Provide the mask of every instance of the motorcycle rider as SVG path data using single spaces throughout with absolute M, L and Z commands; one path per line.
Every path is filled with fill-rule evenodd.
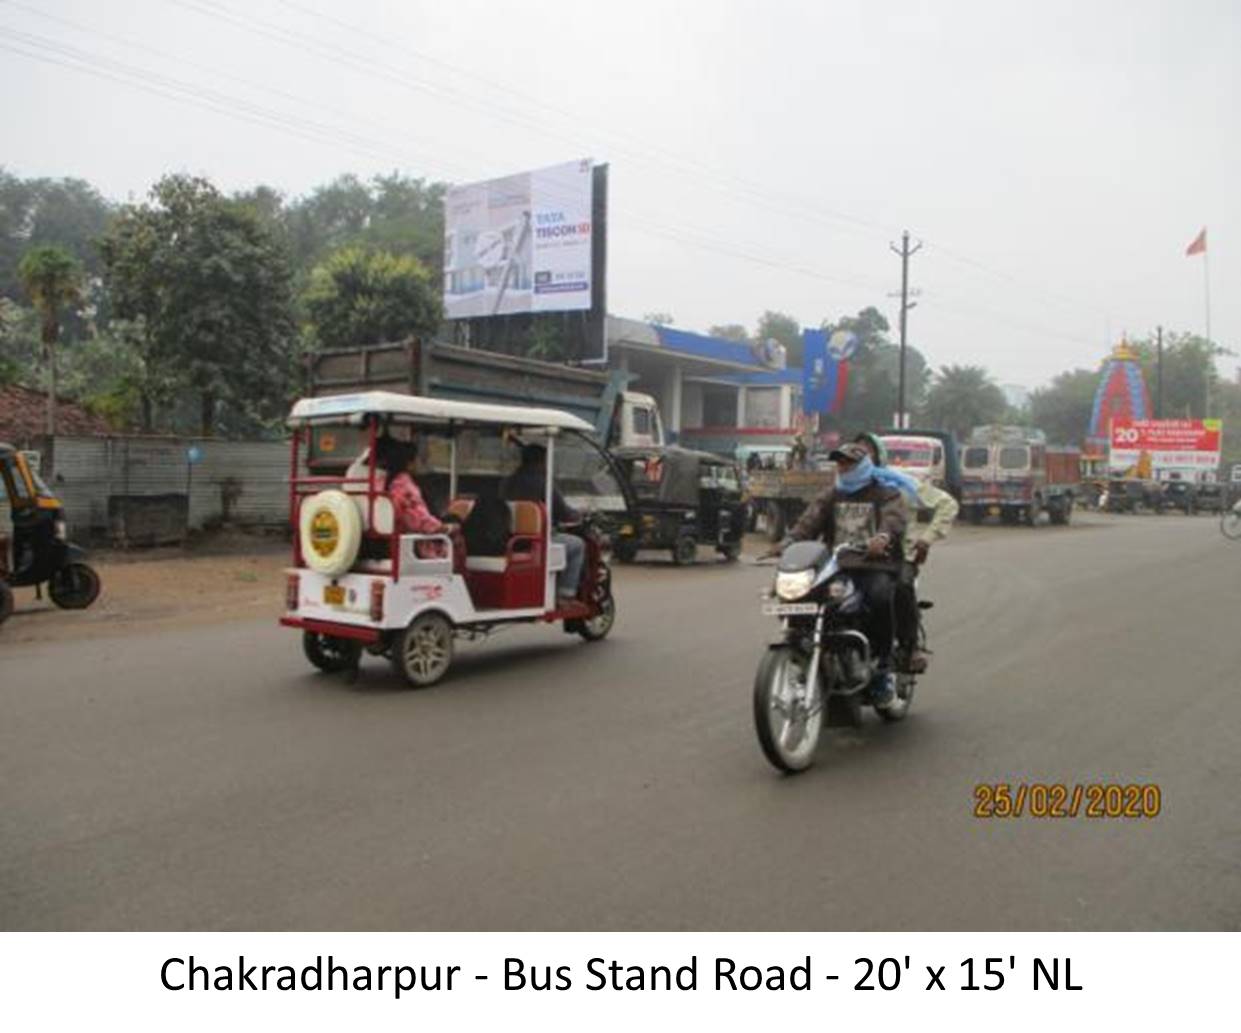
M 915 512 L 930 510 L 931 521 L 906 535 L 904 558 L 894 592 L 896 634 L 902 655 L 911 673 L 923 673 L 927 666 L 927 655 L 918 648 L 918 608 L 915 585 L 918 569 L 926 562 L 931 544 L 946 537 L 959 510 L 959 504 L 949 493 L 937 487 L 927 479 L 916 478 L 886 466 L 886 449 L 878 436 L 869 432 L 861 432 L 853 440 L 865 447 L 878 470 L 877 476 L 881 482 L 900 489 Z
M 907 510 L 899 490 L 882 483 L 876 478 L 876 468 L 865 446 L 851 441 L 828 454 L 837 466 L 836 484 L 811 503 L 789 533 L 793 541 L 819 539 L 830 547 L 851 542 L 865 547 L 865 556 L 844 554 L 840 567 L 850 569 L 852 578 L 865 602 L 863 625 L 877 661 L 878 673 L 871 687 L 871 703 L 883 708 L 896 698 L 892 664 L 893 638 L 893 598 L 896 579 L 901 569 Z

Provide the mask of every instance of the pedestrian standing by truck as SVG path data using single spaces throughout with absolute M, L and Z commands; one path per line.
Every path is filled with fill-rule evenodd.
M 853 440 L 865 448 L 876 468 L 876 479 L 899 490 L 917 513 L 930 511 L 930 519 L 925 525 L 916 520 L 905 536 L 904 558 L 894 592 L 894 612 L 899 653 L 906 662 L 911 673 L 924 673 L 929 659 L 919 647 L 919 612 L 916 591 L 916 581 L 919 569 L 925 564 L 932 543 L 946 538 L 959 510 L 958 502 L 947 492 L 937 487 L 928 479 L 915 478 L 886 466 L 886 456 L 882 441 L 874 434 L 862 432 Z

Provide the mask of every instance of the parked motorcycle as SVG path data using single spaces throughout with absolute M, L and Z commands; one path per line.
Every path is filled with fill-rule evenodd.
M 863 705 L 870 705 L 867 691 L 878 671 L 870 640 L 861 628 L 864 605 L 862 594 L 841 561 L 848 553 L 862 554 L 865 550 L 845 544 L 832 550 L 820 543 L 807 541 L 790 544 L 779 559 L 775 582 L 763 612 L 783 621 L 782 640 L 767 647 L 754 681 L 753 703 L 756 732 L 765 757 L 779 770 L 791 773 L 807 769 L 814 761 L 825 718 L 832 718 L 831 723 L 858 723 Z M 896 699 L 875 711 L 887 722 L 896 722 L 908 715 L 917 678 L 906 670 L 906 658 L 897 654 Z M 920 625 L 918 648 L 925 645 Z M 930 608 L 930 602 L 919 602 L 920 609 Z

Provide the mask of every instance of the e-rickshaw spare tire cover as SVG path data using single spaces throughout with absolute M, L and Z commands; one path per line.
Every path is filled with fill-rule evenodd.
M 350 496 L 340 490 L 325 490 L 305 499 L 301 505 L 299 521 L 299 539 L 303 561 L 310 569 L 322 574 L 335 575 L 344 573 L 350 569 L 358 554 L 362 536 L 362 517 Z

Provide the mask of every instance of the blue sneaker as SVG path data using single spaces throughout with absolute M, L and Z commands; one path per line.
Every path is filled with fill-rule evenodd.
M 895 682 L 895 675 L 889 671 L 881 671 L 875 677 L 868 688 L 872 705 L 880 708 L 885 707 L 895 702 L 896 697 Z

